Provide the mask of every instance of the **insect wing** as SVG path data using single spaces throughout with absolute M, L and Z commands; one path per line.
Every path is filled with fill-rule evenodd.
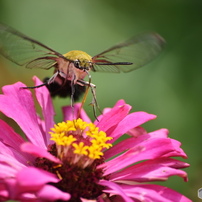
M 55 51 L 39 42 L 35 40 L 30 38 L 23 34 L 6 25 L 0 24 L 0 54 L 1 54 L 8 59 L 13 62 L 17 64 L 22 66 L 26 66 L 28 68 L 40 68 L 47 69 L 53 66 L 56 62 L 56 58 L 59 57 L 65 58 L 61 54 Z
M 163 48 L 165 43 L 164 39 L 159 35 L 155 33 L 147 33 L 131 38 L 131 39 L 119 44 L 114 46 L 107 50 L 93 57 L 94 69 L 94 71 L 115 72 L 129 72 L 134 70 L 143 66 L 149 62 L 162 51 Z

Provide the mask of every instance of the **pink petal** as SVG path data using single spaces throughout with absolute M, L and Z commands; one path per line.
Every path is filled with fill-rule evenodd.
M 152 138 L 167 138 L 169 133 L 168 129 L 163 128 L 158 130 L 157 130 L 149 133 Z
M 33 99 L 30 91 L 26 89 L 21 89 L 21 87 L 25 87 L 25 85 L 20 82 L 17 83 L 12 85 L 4 86 L 2 90 L 4 94 L 0 96 L 0 111 L 4 113 L 7 116 L 15 120 L 20 127 L 24 132 L 29 139 L 33 144 L 38 145 L 43 148 L 46 148 L 43 135 L 44 135 L 38 126 L 37 116 L 34 105 Z
M 42 112 L 45 122 L 46 136 L 45 140 L 47 146 L 50 142 L 50 136 L 48 132 L 50 131 L 50 128 L 52 128 L 54 124 L 54 116 L 55 114 L 52 102 L 49 91 L 48 90 L 44 85 L 43 87 L 37 88 L 35 88 L 35 94 L 39 104 L 41 106 Z M 40 85 L 43 83 L 35 76 L 34 75 L 33 79 L 35 83 L 36 86 Z
M 111 108 L 104 108 L 101 115 L 100 115 L 98 120 L 100 120 L 103 116 L 105 114 L 109 112 L 110 110 L 111 112 Z
M 0 155 L 1 160 L 2 159 L 0 163 L 0 180 L 1 178 L 3 182 L 3 179 L 8 178 L 15 177 L 15 176 L 17 172 L 17 171 L 16 167 L 18 167 L 17 165 L 15 168 L 10 166 L 10 165 L 6 163 L 5 159 L 2 158 L 4 157 Z M 21 167 L 22 169 L 22 166 Z
M 123 199 L 126 202 L 133 202 L 133 200 L 126 195 L 124 190 L 117 184 L 109 181 L 103 180 L 102 180 L 97 184 L 99 184 L 106 187 L 106 189 L 104 191 L 107 193 L 118 195 L 120 195 Z
M 118 100 L 115 104 L 114 107 L 116 107 L 119 106 L 117 107 L 125 105 L 127 103 L 122 99 Z
M 63 117 L 64 121 L 69 120 L 73 120 L 79 118 L 80 118 L 84 121 L 88 123 L 92 122 L 91 121 L 87 114 L 86 113 L 83 108 L 80 111 L 81 105 L 81 103 L 76 103 L 78 104 L 74 104 L 73 108 L 70 106 L 66 106 L 62 108 L 63 113 L 64 117 L 64 119 Z M 74 115 L 73 113 L 74 111 Z
M 103 115 L 109 112 L 109 110 L 110 112 L 112 108 L 104 108 L 103 112 L 102 110 L 102 116 L 101 114 L 98 118 L 99 121 L 103 116 Z M 124 100 L 121 100 L 117 101 L 117 102 L 114 106 L 114 107 L 118 107 L 122 106 L 126 104 Z M 97 121 L 94 122 L 97 123 Z
M 121 185 L 119 186 L 123 189 L 127 196 L 128 196 L 134 199 L 135 200 L 142 201 L 146 201 L 165 202 L 174 202 L 172 201 L 181 202 L 191 202 L 191 200 L 177 192 L 169 188 L 158 185 L 149 185 L 140 184 L 136 185 Z M 108 193 L 110 193 L 109 190 Z M 114 192 L 111 193 L 114 194 Z
M 173 156 L 178 157 L 187 158 L 187 156 L 185 152 L 180 148 L 181 144 L 182 143 L 174 139 L 170 139 L 172 144 L 173 149 L 174 147 L 173 151 L 170 152 L 165 154 L 164 157 L 171 157 Z
M 107 175 L 111 173 L 115 172 L 128 166 L 134 163 L 136 163 L 143 160 L 152 159 L 162 157 L 167 153 L 168 153 L 174 150 L 172 143 L 169 139 L 159 138 L 155 138 L 157 139 L 150 139 L 144 142 L 143 142 L 137 146 L 130 149 L 124 153 L 105 163 L 104 163 L 97 167 L 106 169 L 104 175 Z
M 20 190 L 18 185 L 16 181 L 16 179 L 12 178 L 7 178 L 5 182 L 4 180 L 4 191 L 6 194 L 7 201 L 8 199 L 13 200 L 11 199 L 16 200 L 22 202 L 26 202 L 31 201 L 36 202 L 34 201 L 38 202 L 38 200 L 36 200 L 36 197 L 34 193 L 30 193 L 24 192 L 26 193 L 20 192 L 23 190 Z
M 19 193 L 22 192 L 35 192 L 40 190 L 45 184 L 50 183 L 50 182 L 55 183 L 59 182 L 59 180 L 55 175 L 44 170 L 39 169 L 34 167 L 27 167 L 19 171 L 19 172 L 16 177 L 16 180 L 18 184 L 18 189 Z
M 61 191 L 55 187 L 50 185 L 46 185 L 37 193 L 37 197 L 42 200 L 47 201 L 55 201 L 60 200 L 65 201 L 69 200 L 71 196 L 69 195 L 71 194 L 66 193 Z
M 89 199 L 80 198 L 81 200 L 81 202 L 98 202 L 96 201 L 102 202 L 100 200 L 92 199 L 93 200 Z M 103 202 L 104 202 L 104 201 L 103 200 Z
M 117 144 L 116 144 L 112 147 L 110 149 L 106 150 L 104 154 L 106 159 L 110 158 L 120 153 L 136 146 L 141 146 L 139 145 L 147 143 L 152 139 L 156 139 L 158 141 L 159 138 L 155 138 L 155 135 L 154 137 L 149 133 L 147 134 L 148 133 L 141 135 L 136 138 L 136 136 L 132 137 L 129 138 L 121 141 Z
M 150 137 L 149 133 L 144 135 L 140 136 L 137 138 L 130 137 L 130 138 L 123 140 L 116 144 L 112 147 L 109 149 L 105 151 L 104 155 L 106 159 L 108 159 L 116 155 L 132 148 L 139 145 L 144 141 L 146 140 L 149 141 Z
M 170 150 L 170 152 L 164 154 L 164 157 L 180 156 L 181 157 L 186 158 L 186 154 L 184 152 L 180 147 L 181 143 L 175 140 L 167 138 L 168 130 L 166 129 L 161 129 L 150 133 L 138 136 L 138 138 L 134 137 L 135 138 L 131 137 L 129 138 L 121 141 L 117 144 L 110 148 L 111 149 L 106 150 L 104 154 L 107 159 L 112 157 L 126 150 L 138 145 L 148 143 L 151 139 L 155 139 L 156 141 L 164 139 L 168 139 L 169 142 L 170 140 L 172 150 Z M 162 137 L 164 138 L 159 138 Z
M 119 122 L 116 128 L 112 133 L 110 136 L 114 138 L 114 140 L 115 140 L 125 133 L 126 133 L 130 130 L 134 128 L 143 124 L 148 121 L 156 118 L 156 116 L 152 114 L 149 114 L 145 112 L 135 112 L 128 115 L 122 120 Z
M 34 160 L 33 159 L 30 155 L 24 154 L 20 151 L 20 145 L 25 142 L 21 136 L 14 132 L 14 130 L 8 125 L 4 121 L 0 120 L 0 136 L 1 144 L 0 142 L 1 153 L 7 155 L 9 154 L 11 156 L 19 161 L 24 164 L 26 164 L 29 159 L 30 162 Z
M 11 199 L 16 199 L 18 196 L 18 190 L 16 188 L 16 179 L 14 178 L 8 178 L 4 179 L 3 183 L 5 187 L 6 192 L 7 190 L 8 198 Z
M 49 159 L 51 161 L 57 163 L 61 163 L 61 161 L 57 158 L 48 152 L 44 149 L 34 145 L 28 142 L 25 143 L 21 145 L 21 150 L 24 152 L 26 152 L 35 156 L 38 157 Z
M 108 133 L 109 134 L 107 130 L 110 130 L 108 129 L 112 128 L 118 124 L 122 119 L 126 117 L 129 112 L 131 108 L 131 106 L 126 104 L 125 105 L 117 106 L 112 108 L 109 112 L 105 114 L 100 118 L 100 115 L 98 118 L 99 122 L 97 121 L 95 121 L 95 123 L 99 129 Z
M 0 201 L 7 201 L 9 194 L 7 190 L 6 191 L 6 186 L 2 183 L 0 183 Z
M 11 147 L 16 150 L 20 150 L 19 148 L 20 144 L 24 143 L 25 142 L 24 140 L 19 134 L 15 133 L 13 129 L 6 123 L 2 120 L 0 120 L 0 138 L 1 142 L 2 142 L 6 145 L 10 147 Z
M 133 163 L 137 162 L 136 159 L 139 158 L 135 156 L 141 156 L 141 152 L 145 149 L 142 147 L 136 147 L 134 148 L 133 148 L 120 155 L 117 157 L 98 166 L 97 169 L 103 169 L 105 171 L 103 175 L 105 176 L 106 175 L 110 174 L 126 167 L 127 166 L 132 164 Z
M 127 130 L 127 134 L 134 137 L 139 137 L 139 136 L 147 134 L 147 132 L 143 127 L 139 126 L 138 126 L 134 128 L 129 130 L 128 132 Z
M 110 176 L 111 181 L 126 181 L 126 180 L 139 182 L 160 181 L 164 181 L 168 179 L 168 177 L 172 176 L 177 175 L 181 177 L 186 181 L 187 181 L 187 175 L 185 171 L 179 170 L 179 168 L 184 168 L 189 166 L 189 164 L 180 161 L 175 159 L 167 158 L 162 158 L 158 159 L 157 157 L 157 159 L 145 161 L 126 168 L 125 169 L 118 172 L 112 173 Z
M 25 158 L 30 155 L 26 154 L 25 155 L 18 151 L 12 150 L 12 148 L 6 147 L 1 141 L 0 144 L 0 149 L 1 147 L 0 156 L 0 167 L 4 167 L 5 166 L 10 167 L 14 172 L 15 173 L 19 170 L 26 166 L 28 163 L 29 162 L 30 166 L 34 160 L 33 157 Z M 3 168 L 1 169 L 0 170 L 0 178 L 1 178 L 3 173 L 8 171 L 10 169 L 8 168 L 7 167 L 5 171 Z
M 27 199 L 34 199 L 34 194 L 42 190 L 47 183 L 57 183 L 59 180 L 55 175 L 46 171 L 32 167 L 26 167 L 22 169 L 16 174 L 15 178 L 8 178 L 4 179 L 3 183 L 5 184 L 5 188 L 8 192 L 8 198 L 10 199 L 14 199 L 22 201 L 30 201 Z

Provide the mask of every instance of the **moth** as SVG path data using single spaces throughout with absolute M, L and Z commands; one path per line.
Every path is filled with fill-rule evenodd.
M 24 66 L 25 68 L 32 69 L 38 68 L 46 70 L 53 68 L 53 75 L 49 78 L 45 78 L 43 85 L 32 87 L 34 88 L 44 86 L 44 85 L 49 89 L 51 96 L 70 97 L 72 105 L 85 92 L 84 100 L 85 100 L 87 92 L 90 88 L 93 96 L 92 105 L 98 107 L 97 103 L 95 91 L 96 86 L 91 81 L 90 71 L 97 72 L 110 72 L 115 73 L 126 72 L 130 72 L 139 68 L 148 63 L 160 53 L 164 47 L 165 41 L 159 34 L 153 32 L 141 34 L 133 37 L 106 50 L 92 57 L 84 51 L 77 50 L 73 50 L 63 54 L 58 52 L 38 41 L 29 37 L 6 25 L 0 23 L 0 52 L 4 57 L 20 66 Z M 88 78 L 87 81 L 83 79 Z

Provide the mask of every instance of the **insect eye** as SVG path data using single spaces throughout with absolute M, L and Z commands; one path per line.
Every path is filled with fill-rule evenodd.
M 80 61 L 76 60 L 74 62 L 74 66 L 79 69 L 80 69 Z

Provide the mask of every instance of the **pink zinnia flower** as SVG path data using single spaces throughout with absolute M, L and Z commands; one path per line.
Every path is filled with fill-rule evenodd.
M 98 117 L 98 121 L 92 123 L 84 111 L 81 109 L 80 119 L 74 120 L 71 107 L 64 107 L 63 110 L 65 121 L 54 125 L 54 112 L 51 100 L 48 92 L 45 87 L 35 89 L 36 98 L 41 108 L 43 118 L 39 116 L 36 112 L 33 99 L 30 91 L 19 88 L 26 86 L 19 82 L 15 84 L 2 87 L 3 95 L 0 95 L 0 111 L 6 115 L 16 121 L 26 136 L 27 142 L 22 138 L 8 125 L 0 119 L 0 201 L 4 201 L 10 199 L 22 201 L 98 201 L 102 202 L 115 201 L 124 201 L 128 202 L 133 201 L 190 201 L 189 199 L 173 190 L 162 186 L 151 184 L 154 181 L 166 181 L 170 176 L 177 175 L 187 181 L 187 173 L 179 169 L 188 167 L 188 164 L 170 157 L 181 157 L 186 158 L 186 155 L 180 147 L 180 143 L 173 139 L 168 138 L 168 130 L 162 129 L 148 133 L 140 125 L 148 121 L 156 118 L 156 116 L 145 112 L 139 112 L 129 113 L 131 107 L 122 100 L 118 101 L 112 109 L 105 109 L 102 115 Z M 123 134 L 128 134 L 128 138 L 112 146 L 115 141 L 120 138 Z M 75 115 L 79 110 L 81 104 L 75 104 Z M 35 76 L 34 80 L 36 85 L 42 84 Z

